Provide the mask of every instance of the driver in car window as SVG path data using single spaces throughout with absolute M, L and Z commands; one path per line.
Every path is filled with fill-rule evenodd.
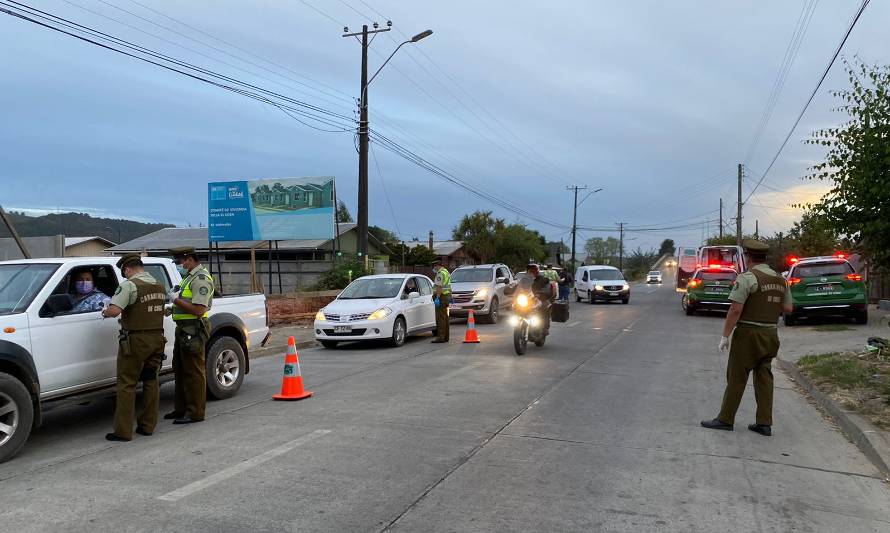
M 74 306 L 71 313 L 100 311 L 105 307 L 110 300 L 110 297 L 95 287 L 93 276 L 91 270 L 80 270 L 74 272 L 72 276 L 75 293 L 74 298 Z
M 404 294 L 408 295 L 413 292 L 419 292 L 414 279 L 410 279 L 406 284 Z

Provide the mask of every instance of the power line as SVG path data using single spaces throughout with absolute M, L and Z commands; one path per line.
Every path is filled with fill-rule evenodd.
M 388 205 L 395 226 L 398 233 L 401 234 L 393 206 L 388 193 L 384 179 L 373 145 L 370 145 L 370 152 L 374 161 L 383 192 Z
M 751 197 L 766 177 L 773 166 L 779 157 L 818 91 L 824 81 L 856 24 L 871 0 L 863 0 L 857 12 L 848 27 L 818 82 L 807 100 L 772 160 L 755 186 L 745 199 L 745 201 Z
M 322 10 L 318 8 L 304 0 L 297 0 L 311 9 L 320 15 L 337 24 L 340 28 L 344 28 L 348 25 L 336 19 Z

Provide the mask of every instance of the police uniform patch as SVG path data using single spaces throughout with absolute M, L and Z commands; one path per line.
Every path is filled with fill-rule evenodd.
M 738 289 L 738 285 L 739 286 L 737 281 L 734 281 L 732 287 L 733 291 L 734 290 Z
M 116 289 L 114 294 L 116 295 L 120 293 L 122 291 L 122 287 L 120 286 L 119 285 Z
M 201 295 L 205 295 L 205 296 L 209 293 L 209 289 L 206 287 L 201 287 L 199 290 L 199 294 Z
M 200 274 L 200 272 L 197 276 L 197 279 L 202 280 L 206 280 L 207 278 L 204 274 Z

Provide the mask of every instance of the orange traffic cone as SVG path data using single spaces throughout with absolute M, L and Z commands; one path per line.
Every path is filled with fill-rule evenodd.
M 464 343 L 480 343 L 476 328 L 475 320 L 472 308 L 469 312 L 468 321 L 468 325 L 467 330 L 465 336 Z
M 304 390 L 301 372 L 294 337 L 289 337 L 286 356 L 283 376 L 281 393 L 273 395 L 273 400 L 286 400 L 291 401 L 300 400 L 311 396 L 313 392 Z

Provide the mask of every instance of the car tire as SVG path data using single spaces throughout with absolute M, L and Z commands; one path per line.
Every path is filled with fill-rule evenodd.
M 783 319 L 784 321 L 785 326 L 790 326 L 788 327 L 794 326 L 796 325 L 798 321 L 798 317 L 793 314 L 785 314 Z
M 688 316 L 693 316 L 695 313 L 695 307 L 687 302 L 685 306 L 684 305 L 685 314 Z
M 405 319 L 399 315 L 394 322 L 392 335 L 390 341 L 391 346 L 398 347 L 404 345 L 407 335 L 407 328 Z
M 30 393 L 21 381 L 12 375 L 0 372 L 0 414 L 0 422 L 13 428 L 8 433 L 0 431 L 0 463 L 9 460 L 18 453 L 28 439 L 32 428 L 34 416 L 34 407 Z
M 216 400 L 226 399 L 235 395 L 242 385 L 246 366 L 246 357 L 240 342 L 232 337 L 222 336 L 211 340 L 206 353 L 205 364 L 208 398 Z
M 582 299 L 579 292 L 578 293 L 577 289 L 573 292 L 575 292 L 575 297 L 576 303 L 580 303 L 582 300 Z
M 630 298 L 628 297 L 623 299 L 622 300 L 622 304 L 628 304 Z
M 497 298 L 498 297 L 494 297 L 491 302 L 490 306 L 490 310 L 488 314 L 485 318 L 485 323 L 490 324 L 497 324 L 499 319 L 499 302 Z
M 865 311 L 857 312 L 853 317 L 856 324 L 864 325 L 868 323 L 868 313 L 866 309 Z
M 340 341 L 330 340 L 320 340 L 320 342 L 324 348 L 329 349 L 334 349 L 338 346 L 339 342 Z
M 588 296 L 589 302 L 591 305 L 596 303 L 596 301 L 594 297 L 594 293 L 592 291 L 588 291 Z

